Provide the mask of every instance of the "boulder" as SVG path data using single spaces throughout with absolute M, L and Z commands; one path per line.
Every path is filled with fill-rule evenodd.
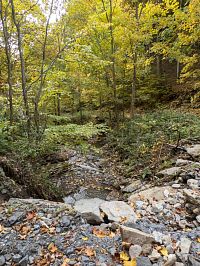
M 120 222 L 127 221 L 125 222 L 135 223 L 137 219 L 136 216 L 136 215 L 132 208 L 126 203 L 122 201 L 113 201 L 107 202 L 105 201 L 100 204 L 100 208 L 102 212 L 106 215 L 109 221 L 114 222 Z
M 129 202 L 134 203 L 139 200 L 144 200 L 152 202 L 154 200 L 160 201 L 165 199 L 166 197 L 166 193 L 164 192 L 168 191 L 169 193 L 173 193 L 175 191 L 172 187 L 166 186 L 164 187 L 156 187 L 150 188 L 146 190 L 133 194 L 129 197 Z
M 187 182 L 187 186 L 188 184 L 189 188 L 193 189 L 197 189 L 199 186 L 199 181 L 195 179 L 188 179 Z
M 120 229 L 123 243 L 124 242 L 129 243 L 135 245 L 139 245 L 150 244 L 154 242 L 155 241 L 153 236 L 149 234 L 145 233 L 141 231 L 140 230 L 125 226 L 121 226 Z
M 100 205 L 105 202 L 104 200 L 97 198 L 93 198 L 91 199 L 83 199 L 76 201 L 75 206 L 74 204 L 74 209 L 82 215 L 82 217 L 86 219 L 89 224 L 101 224 L 103 221 L 102 214 L 101 216 L 100 209 Z
M 198 207 L 200 206 L 200 193 L 199 191 L 195 191 L 190 189 L 184 189 L 183 192 L 184 197 L 185 195 L 186 202 L 193 204 Z
M 199 157 L 200 155 L 200 144 L 195 144 L 197 145 L 194 145 L 190 147 L 186 148 L 187 153 L 191 155 L 193 157 Z
M 180 167 L 171 167 L 173 168 L 169 168 L 161 171 L 157 173 L 157 176 L 163 177 L 167 176 L 168 178 L 169 176 L 173 177 L 177 176 L 182 172 L 182 168 Z
M 135 191 L 141 187 L 142 186 L 142 182 L 139 180 L 135 180 L 134 182 L 127 186 L 122 189 L 122 192 L 129 193 L 131 193 Z

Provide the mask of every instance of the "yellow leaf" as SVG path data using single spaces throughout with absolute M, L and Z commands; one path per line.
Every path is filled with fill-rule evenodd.
M 168 256 L 168 252 L 166 248 L 164 247 L 163 247 L 158 251 L 164 256 Z
M 68 266 L 68 262 L 70 262 L 70 259 L 66 258 L 65 258 L 61 266 Z
M 197 237 L 197 242 L 200 243 L 200 236 L 198 239 Z
M 4 231 L 4 226 L 0 224 L 0 233 L 3 233 Z
M 131 261 L 124 261 L 124 266 L 137 266 L 137 264 L 136 259 L 132 259 Z
M 120 260 L 127 261 L 129 260 L 129 257 L 127 253 L 123 251 L 121 252 L 120 253 Z
M 82 240 L 86 241 L 90 238 L 87 237 L 83 237 Z

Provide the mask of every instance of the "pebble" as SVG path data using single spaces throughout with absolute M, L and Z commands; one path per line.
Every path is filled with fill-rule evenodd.
M 1 266 L 5 265 L 6 261 L 5 257 L 2 255 L 0 257 L 0 266 Z
M 194 179 L 188 179 L 187 182 L 187 186 L 188 184 L 189 188 L 193 189 L 197 189 L 199 187 L 199 183 L 198 180 Z
M 196 219 L 199 224 L 200 222 L 200 215 L 196 216 Z
M 177 259 L 176 260 L 176 255 L 174 254 L 170 254 L 167 259 L 167 260 L 166 264 L 165 262 L 163 266 L 173 266 L 175 263 Z
M 161 254 L 156 250 L 154 248 L 151 254 L 151 255 L 148 256 L 151 261 L 153 262 L 158 260 L 161 256 Z
M 152 251 L 152 245 L 150 244 L 144 244 L 142 247 L 142 253 L 145 255 L 149 255 Z
M 172 188 L 178 189 L 182 186 L 179 184 L 174 184 L 173 183 Z
M 21 260 L 22 256 L 18 254 L 15 254 L 12 258 L 13 261 L 17 263 Z
M 142 253 L 142 247 L 139 245 L 133 245 L 131 246 L 130 246 L 129 250 L 129 254 L 131 258 L 131 259 L 136 258 Z

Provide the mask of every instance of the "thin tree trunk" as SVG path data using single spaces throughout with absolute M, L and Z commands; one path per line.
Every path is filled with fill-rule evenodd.
M 40 129 L 40 125 L 39 108 L 39 104 L 45 80 L 44 72 L 44 68 L 46 57 L 46 50 L 47 42 L 48 32 L 50 21 L 51 16 L 53 11 L 54 0 L 51 0 L 50 8 L 50 12 L 48 17 L 45 30 L 45 34 L 43 46 L 42 51 L 42 60 L 40 74 L 40 83 L 39 88 L 36 94 L 34 105 L 35 105 L 34 112 L 34 117 L 37 134 L 39 135 Z
M 61 116 L 61 102 L 60 104 L 61 93 L 57 93 L 57 115 L 60 116 Z
M 21 73 L 22 89 L 23 99 L 24 103 L 26 116 L 27 122 L 27 132 L 29 138 L 30 136 L 31 124 L 30 117 L 29 106 L 27 93 L 26 82 L 25 65 L 23 49 L 22 39 L 21 30 L 19 22 L 17 22 L 15 9 L 14 2 L 13 0 L 10 0 L 12 11 L 12 15 L 13 21 L 17 30 L 18 52 L 19 50 L 20 61 Z
M 9 107 L 9 115 L 10 125 L 12 125 L 13 121 L 13 96 L 12 77 L 12 71 L 11 54 L 9 40 L 8 30 L 7 25 L 7 13 L 5 10 L 5 16 L 3 16 L 3 7 L 2 0 L 0 0 L 0 13 L 2 25 L 3 30 L 3 34 L 5 46 L 5 50 L 7 62 L 7 71 L 8 71 L 7 75 L 8 89 Z
M 131 95 L 131 119 L 134 115 L 135 111 L 136 93 L 137 85 L 136 86 L 137 82 L 137 70 L 136 66 L 137 60 L 137 53 L 135 52 L 133 64 L 133 70 L 132 85 L 131 90 L 132 88 Z

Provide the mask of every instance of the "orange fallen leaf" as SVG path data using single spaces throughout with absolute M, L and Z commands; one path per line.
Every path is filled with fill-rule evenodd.
M 68 266 L 69 264 L 67 263 L 71 261 L 70 260 L 69 258 L 65 258 L 61 266 Z
M 35 216 L 36 218 L 36 212 L 35 211 L 31 211 L 27 213 L 26 218 L 28 220 L 32 220 Z
M 53 242 L 49 244 L 48 249 L 51 253 L 56 253 L 54 252 L 58 251 L 58 249 Z
M 85 254 L 90 257 L 93 256 L 97 255 L 96 254 L 95 250 L 94 249 L 90 247 L 86 247 L 86 249 L 84 251 Z
M 102 238 L 108 236 L 108 233 L 95 227 L 93 229 L 93 234 L 100 238 Z
M 200 236 L 198 239 L 197 237 L 197 242 L 200 243 Z
M 0 233 L 3 233 L 4 231 L 4 226 L 0 224 Z

